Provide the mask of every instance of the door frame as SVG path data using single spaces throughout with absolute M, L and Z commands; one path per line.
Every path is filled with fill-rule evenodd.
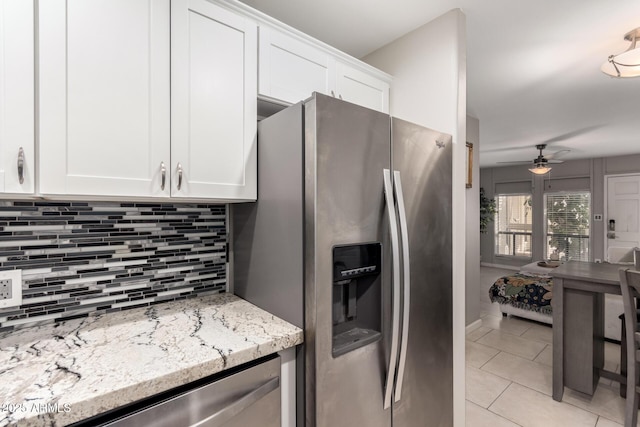
M 608 240 L 607 234 L 609 209 L 608 208 L 608 178 L 615 178 L 636 176 L 640 177 L 640 173 L 635 173 L 631 173 L 611 174 L 604 174 L 604 188 L 603 203 L 604 207 L 603 218 L 603 261 L 608 258 Z

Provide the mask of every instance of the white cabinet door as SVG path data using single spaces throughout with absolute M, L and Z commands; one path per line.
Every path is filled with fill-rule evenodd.
M 34 134 L 35 130 L 34 111 L 34 0 L 0 0 L 0 192 L 11 193 L 34 193 L 34 174 Z M 21 156 L 22 173 L 19 173 L 19 164 Z
M 301 40 L 265 25 L 261 25 L 259 31 L 259 94 L 291 103 L 295 103 L 310 97 L 313 91 L 329 95 L 335 86 L 335 59 L 330 55 Z
M 170 7 L 169 0 L 47 0 L 39 3 L 39 33 L 40 149 L 40 192 L 47 194 L 110 196 L 169 196 L 169 176 L 165 173 L 166 185 L 162 190 L 162 163 L 168 172 L 170 159 Z
M 384 81 L 344 63 L 337 61 L 336 72 L 337 72 L 336 85 L 336 96 L 346 101 L 386 113 L 389 113 L 389 84 Z
M 257 93 L 257 24 L 249 19 L 231 12 L 205 0 L 172 0 L 172 33 L 171 46 L 172 98 L 171 197 L 210 198 L 233 200 L 255 200 L 257 191 L 256 127 Z

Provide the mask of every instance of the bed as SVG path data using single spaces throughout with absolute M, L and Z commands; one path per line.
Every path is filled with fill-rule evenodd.
M 553 283 L 551 277 L 544 275 L 540 275 L 525 271 L 516 273 L 498 278 L 489 290 L 490 301 L 498 303 L 503 314 L 510 314 L 529 319 L 550 324 L 552 323 L 552 309 L 551 304 Z

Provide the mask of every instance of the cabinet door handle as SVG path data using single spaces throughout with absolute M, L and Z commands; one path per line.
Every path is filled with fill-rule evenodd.
M 182 185 L 183 169 L 180 162 L 177 165 L 178 181 L 177 186 L 177 190 L 180 190 Z
M 19 148 L 19 149 L 17 161 L 17 166 L 19 182 L 21 184 L 25 183 L 24 182 L 24 166 L 25 156 L 24 151 L 22 147 Z
M 166 168 L 164 162 L 161 162 L 161 189 L 163 192 L 165 188 L 166 178 Z

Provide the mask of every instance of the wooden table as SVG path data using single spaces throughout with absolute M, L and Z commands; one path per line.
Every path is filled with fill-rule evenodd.
M 604 370 L 604 294 L 621 294 L 619 282 L 619 270 L 628 266 L 615 264 L 580 262 L 571 261 L 560 266 L 550 273 L 553 279 L 553 399 L 561 402 L 565 386 L 592 396 L 601 375 L 619 381 L 623 378 L 620 375 Z

